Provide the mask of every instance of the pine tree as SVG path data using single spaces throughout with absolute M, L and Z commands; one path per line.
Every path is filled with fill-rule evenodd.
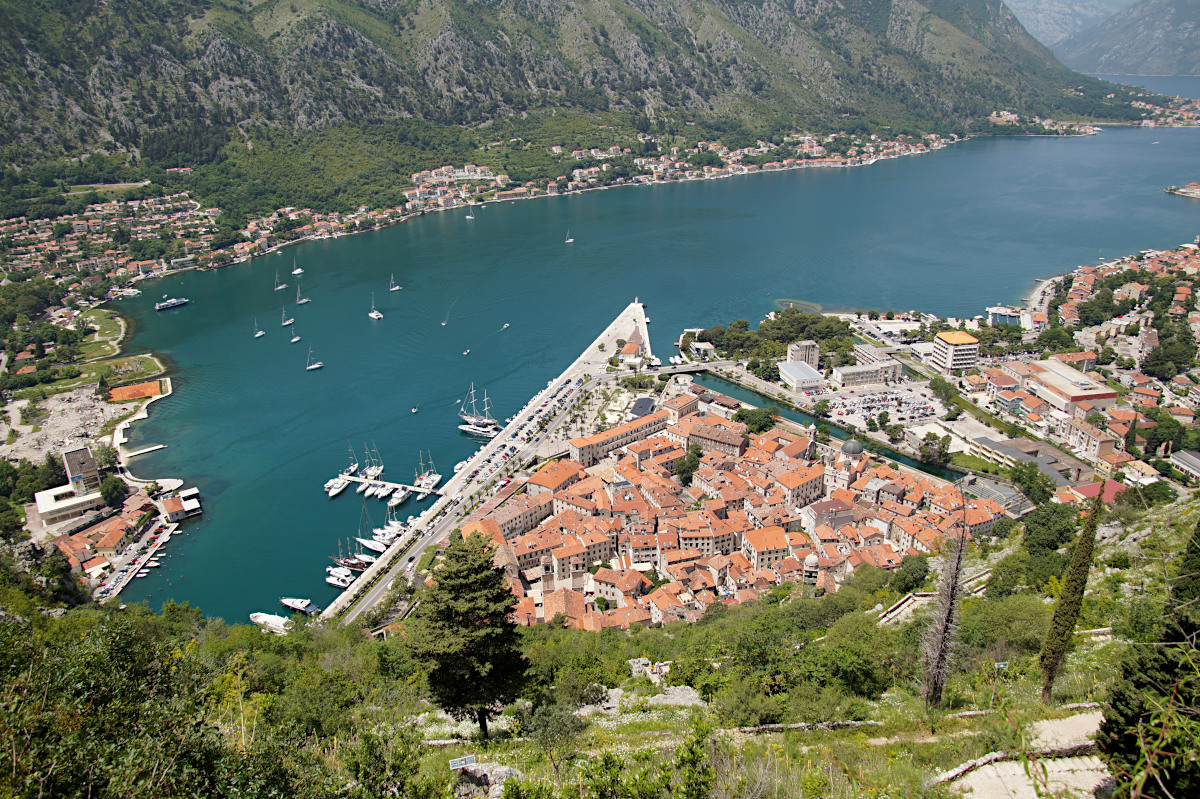
M 422 590 L 408 630 L 413 655 L 426 664 L 430 691 L 436 705 L 459 717 L 475 717 L 483 738 L 487 739 L 487 721 L 501 705 L 512 700 L 521 686 L 528 665 L 521 652 L 515 624 L 508 618 L 516 599 L 509 590 L 502 571 L 492 565 L 494 549 L 484 537 L 474 534 L 465 539 L 456 533 L 446 548 L 442 567 L 434 571 L 435 584 Z
M 965 545 L 960 535 L 951 539 L 949 548 L 945 554 L 945 565 L 935 603 L 934 618 L 922 642 L 924 690 L 927 708 L 933 708 L 941 705 L 944 686 L 949 674 L 951 660 L 958 633 L 958 615 L 961 586 L 962 564 Z
M 1090 507 L 1089 512 L 1074 546 L 1061 591 L 1040 656 L 1040 663 L 1044 678 L 1042 696 L 1044 702 L 1051 703 L 1053 685 L 1071 644 L 1081 608 L 1084 593 L 1093 558 L 1096 533 L 1103 507 L 1102 490 L 1097 495 Z

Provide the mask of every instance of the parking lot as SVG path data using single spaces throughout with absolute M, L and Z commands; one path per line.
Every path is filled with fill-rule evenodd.
M 888 388 L 863 394 L 861 389 L 848 390 L 820 397 L 829 401 L 831 418 L 842 424 L 851 424 L 860 428 L 865 427 L 867 418 L 877 417 L 881 413 L 886 413 L 888 424 L 901 424 L 907 426 L 920 423 L 944 414 L 944 409 L 939 400 L 923 387 L 910 386 Z

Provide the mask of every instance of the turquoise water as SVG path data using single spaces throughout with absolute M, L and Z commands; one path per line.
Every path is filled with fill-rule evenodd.
M 623 189 L 480 208 L 469 222 L 462 211 L 434 214 L 386 230 L 299 246 L 225 270 L 174 276 L 143 285 L 144 295 L 117 304 L 135 323 L 132 347 L 168 354 L 174 367 L 175 396 L 151 406 L 150 419 L 132 427 L 131 448 L 161 442 L 170 447 L 135 460 L 134 473 L 149 477 L 179 476 L 201 488 L 207 513 L 170 544 L 164 567 L 132 585 L 126 599 L 185 600 L 235 622 L 256 610 L 274 610 L 278 595 L 308 596 L 324 604 L 335 594 L 323 581 L 328 555 L 360 526 L 361 498 L 350 492 L 328 501 L 320 485 L 346 461 L 347 439 L 361 452 L 363 441 L 375 441 L 394 479 L 410 477 L 420 450 L 430 450 L 444 475 L 475 448 L 456 428 L 455 403 L 473 382 L 487 390 L 503 418 L 562 370 L 635 295 L 648 304 L 654 350 L 665 357 L 681 328 L 760 318 L 782 297 L 834 307 L 922 309 L 944 315 L 975 315 L 997 301 L 1018 301 L 1038 277 L 1139 250 L 1174 246 L 1200 233 L 1200 203 L 1163 193 L 1162 187 L 1195 179 L 1200 131 L 1117 129 L 1093 137 L 979 140 L 926 156 L 898 159 L 863 168 L 782 172 L 715 181 Z M 294 306 L 293 254 L 305 270 L 301 283 L 312 304 Z M 192 299 L 185 308 L 156 314 L 150 306 L 164 294 Z M 303 340 L 291 345 L 278 321 L 284 300 Z M 309 345 L 325 369 L 304 371 Z M 384 320 L 367 319 L 372 290 Z M 382 502 L 367 500 L 375 524 L 383 518 Z M 276 267 L 290 289 L 271 290 Z M 403 291 L 386 291 L 392 272 Z M 268 335 L 252 339 L 254 319 Z
M 1158 93 L 1192 99 L 1200 99 L 1200 76 L 1142 76 L 1120 75 L 1094 75 L 1101 79 L 1133 86 L 1141 86 Z

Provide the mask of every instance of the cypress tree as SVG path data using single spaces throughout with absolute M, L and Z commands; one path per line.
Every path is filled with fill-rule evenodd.
M 522 683 L 528 664 L 520 650 L 520 640 L 509 615 L 517 599 L 509 591 L 503 572 L 492 565 L 494 549 L 484 537 L 473 533 L 468 539 L 454 533 L 446 547 L 443 565 L 433 573 L 436 583 L 421 590 L 409 627 L 409 640 L 414 656 L 426 666 L 431 695 L 437 706 L 458 717 L 475 717 L 483 739 L 487 739 L 487 720 L 505 703 L 513 700 Z
M 1070 647 L 1080 612 L 1084 593 L 1093 558 L 1095 538 L 1103 506 L 1102 489 L 1089 508 L 1089 512 L 1074 546 L 1062 588 L 1040 656 L 1040 664 L 1044 679 L 1042 694 L 1043 702 L 1051 703 L 1053 684 Z

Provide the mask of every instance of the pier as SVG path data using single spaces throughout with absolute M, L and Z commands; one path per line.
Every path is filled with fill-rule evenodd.
M 399 489 L 405 489 L 411 492 L 415 496 L 430 494 L 435 495 L 440 497 L 444 495 L 443 492 L 436 489 L 431 489 L 421 488 L 416 486 L 397 483 L 377 478 L 373 479 L 365 478 L 358 475 L 348 475 L 344 474 L 339 477 L 348 481 L 360 484 L 380 484 L 389 487 L 394 490 Z

